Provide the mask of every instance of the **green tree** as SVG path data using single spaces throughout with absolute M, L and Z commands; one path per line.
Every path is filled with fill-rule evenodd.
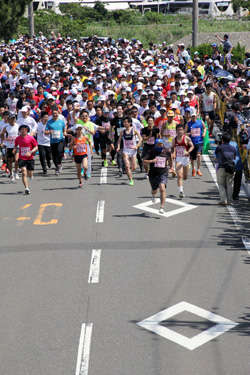
M 234 11 L 235 11 L 241 7 L 245 9 L 246 9 L 250 10 L 250 0 L 232 0 L 232 3 Z
M 0 39 L 5 39 L 3 40 L 7 41 L 13 37 L 17 31 L 18 26 L 20 19 L 23 15 L 28 4 L 31 3 L 31 0 L 1 0 L 0 3 L 0 26 L 1 24 L 0 33 Z

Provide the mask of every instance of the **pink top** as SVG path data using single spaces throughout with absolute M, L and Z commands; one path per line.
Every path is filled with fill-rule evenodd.
M 26 154 L 32 150 L 36 145 L 37 147 L 37 142 L 32 136 L 28 135 L 24 136 L 26 137 L 18 136 L 15 140 L 15 145 L 16 147 L 19 146 L 19 159 L 26 160 L 32 160 L 33 158 L 33 154 L 30 155 L 32 156 L 27 157 Z

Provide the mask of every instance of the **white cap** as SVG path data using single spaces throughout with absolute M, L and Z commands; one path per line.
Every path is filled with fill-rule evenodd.
M 191 116 L 196 116 L 197 112 L 196 113 L 196 109 L 192 109 L 191 112 Z
M 29 107 L 27 106 L 25 106 L 21 108 L 21 112 L 26 112 L 26 114 L 29 110 Z

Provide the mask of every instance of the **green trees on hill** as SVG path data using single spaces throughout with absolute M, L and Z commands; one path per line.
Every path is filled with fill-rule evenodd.
M 0 39 L 8 40 L 12 38 L 13 36 L 17 31 L 18 26 L 20 18 L 22 17 L 28 4 L 31 3 L 31 0 L 1 0 L 0 3 L 0 26 L 1 24 L 0 33 Z

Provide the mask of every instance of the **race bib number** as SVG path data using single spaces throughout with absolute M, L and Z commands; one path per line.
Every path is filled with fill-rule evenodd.
M 176 137 L 176 130 L 174 129 L 166 129 L 166 136 L 169 137 L 173 138 Z
M 9 143 L 14 145 L 15 141 L 15 140 L 17 136 L 13 136 L 11 137 L 10 138 Z
M 84 144 L 78 144 L 77 143 L 76 148 L 77 153 L 86 153 L 87 149 L 86 145 Z
M 30 151 L 30 147 L 21 147 L 21 156 L 26 156 L 28 152 L 29 154 Z
M 150 137 L 147 141 L 146 143 L 150 145 L 153 145 L 155 142 L 155 138 L 154 137 Z
M 119 137 L 121 133 L 125 128 L 123 127 L 121 128 L 117 128 L 117 133 L 118 137 Z
M 103 122 L 102 125 L 102 127 L 108 130 L 110 127 L 110 122 Z
M 160 168 L 165 168 L 166 164 L 166 158 L 162 157 L 156 157 L 156 161 L 154 165 L 155 167 Z
M 131 150 L 134 146 L 134 141 L 132 140 L 124 140 L 124 148 L 131 148 Z
M 176 156 L 178 157 L 182 157 L 186 156 L 185 153 L 186 150 L 185 146 L 176 146 Z
M 202 129 L 198 128 L 194 128 L 192 129 L 191 130 L 191 136 L 194 137 L 199 137 L 200 135 L 200 130 Z
M 60 139 L 61 135 L 61 131 L 60 130 L 56 130 L 55 132 L 55 129 L 52 133 L 52 138 L 55 139 Z

